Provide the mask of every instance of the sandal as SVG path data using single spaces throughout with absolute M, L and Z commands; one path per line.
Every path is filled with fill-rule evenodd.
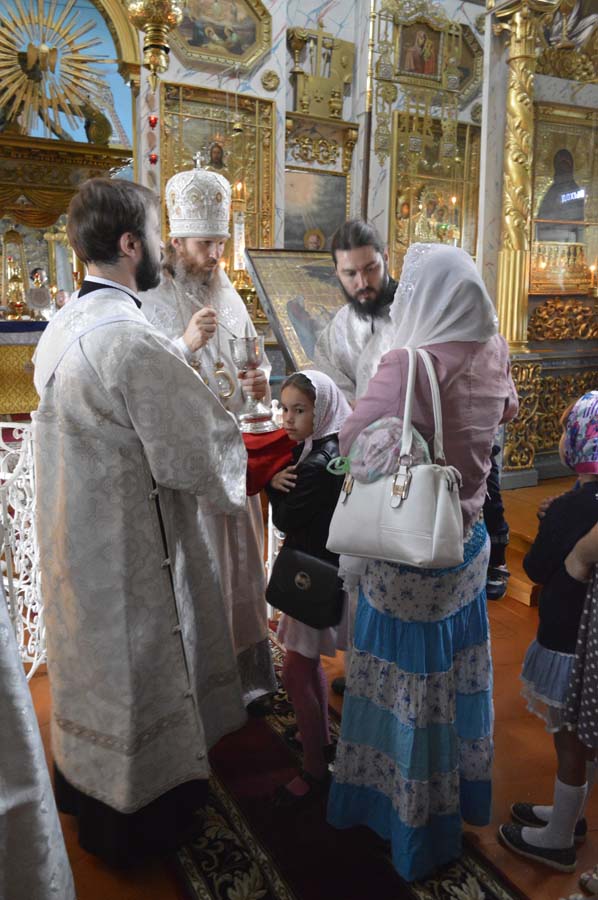
M 288 790 L 286 785 L 279 786 L 274 793 L 274 805 L 283 808 L 296 808 L 306 804 L 325 795 L 329 787 L 331 779 L 330 773 L 327 772 L 322 779 L 317 779 L 308 773 L 302 770 L 299 774 L 300 778 L 307 783 L 309 789 L 304 795 L 297 795 Z
M 592 895 L 598 895 L 598 866 L 596 866 L 592 869 L 585 872 L 580 876 L 579 881 L 580 886 L 587 892 Z

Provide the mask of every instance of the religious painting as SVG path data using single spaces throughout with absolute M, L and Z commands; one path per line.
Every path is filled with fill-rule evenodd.
M 348 212 L 347 201 L 347 176 L 339 173 L 300 169 L 287 169 L 285 175 L 285 219 L 284 244 L 286 249 L 320 251 L 329 248 L 332 236 L 338 227 L 346 220 Z
M 291 371 L 312 367 L 315 348 L 319 335 L 346 302 L 337 279 L 332 259 L 329 253 L 306 251 L 291 251 L 281 250 L 246 250 L 248 266 L 261 303 Z
M 443 243 L 461 247 L 473 256 L 476 252 L 480 159 L 480 129 L 474 125 L 458 123 L 455 152 L 447 164 L 443 165 L 443 134 L 440 121 L 432 120 L 429 146 L 422 149 L 419 160 L 410 159 L 405 150 L 400 111 L 396 111 L 393 124 L 393 141 L 391 167 L 391 201 L 389 211 L 389 268 L 394 277 L 399 277 L 405 253 L 412 242 Z
M 430 27 L 426 22 L 417 21 L 412 24 L 404 25 L 400 29 L 399 50 L 399 75 L 404 75 L 412 77 L 421 77 L 440 81 L 441 73 L 442 45 L 442 33 Z
M 469 26 L 462 24 L 461 29 L 462 36 L 461 55 L 458 65 L 459 81 L 459 105 L 462 109 L 466 106 L 481 92 L 483 77 L 483 49 Z
M 242 69 L 251 68 L 271 48 L 271 15 L 261 0 L 186 0 L 183 9 L 183 19 L 178 28 L 173 31 L 170 40 L 175 52 L 185 64 L 199 68 L 207 63 L 231 69 L 236 66 Z

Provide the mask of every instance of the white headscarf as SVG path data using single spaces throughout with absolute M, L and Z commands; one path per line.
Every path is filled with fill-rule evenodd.
M 299 374 L 306 376 L 314 387 L 316 397 L 314 407 L 314 429 L 312 435 L 307 438 L 297 464 L 301 462 L 311 451 L 314 442 L 328 435 L 337 434 L 346 419 L 353 411 L 344 396 L 330 377 L 323 373 L 315 370 L 302 370 Z
M 398 289 L 390 313 L 395 329 L 392 341 L 392 348 L 414 348 L 453 341 L 485 342 L 498 332 L 498 322 L 495 309 L 472 259 L 464 250 L 449 245 L 416 243 L 410 246 L 406 254 Z

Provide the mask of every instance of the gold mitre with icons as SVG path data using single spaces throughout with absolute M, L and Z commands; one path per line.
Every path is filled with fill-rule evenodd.
M 230 237 L 229 224 L 231 201 L 231 185 L 225 177 L 215 172 L 198 167 L 191 170 L 180 172 L 171 177 L 166 186 L 166 201 L 168 212 L 171 238 L 197 237 L 204 239 L 226 239 Z

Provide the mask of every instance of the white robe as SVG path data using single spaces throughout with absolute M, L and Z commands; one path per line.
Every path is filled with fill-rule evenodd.
M 59 770 L 75 788 L 123 813 L 135 812 L 180 783 L 208 776 L 207 750 L 223 735 L 239 728 L 245 720 L 238 674 L 211 552 L 198 533 L 190 537 L 180 529 L 180 499 L 204 495 L 215 508 L 231 514 L 245 505 L 246 452 L 233 417 L 223 409 L 170 340 L 153 328 L 128 294 L 110 286 L 72 301 L 52 319 L 39 343 L 35 363 L 35 382 L 41 405 L 33 415 L 37 488 L 36 513 L 48 649 L 48 668 L 53 697 L 52 748 Z M 193 585 L 194 597 L 182 576 L 191 558 L 200 574 Z
M 37 721 L 0 582 L 0 733 L 3 737 L 0 741 L 0 896 L 6 900 L 75 900 L 73 881 L 54 798 Z
M 335 316 L 318 338 L 314 355 L 314 367 L 331 377 L 350 403 L 365 394 L 369 381 L 376 372 L 382 356 L 391 348 L 394 327 L 387 310 L 383 316 L 372 319 L 362 319 L 350 305 L 345 305 Z
M 205 528 L 215 557 L 239 668 L 245 704 L 276 690 L 276 682 L 269 648 L 264 557 L 264 528 L 259 496 L 248 497 L 245 509 L 233 515 L 223 513 L 198 497 L 200 516 L 190 506 L 181 512 L 184 531 L 190 535 L 198 528 Z M 209 285 L 200 290 L 200 299 L 191 296 L 169 277 L 164 277 L 160 286 L 141 295 L 142 308 L 151 323 L 176 342 L 190 364 L 195 366 L 217 397 L 219 388 L 214 377 L 214 362 L 222 361 L 234 384 L 234 394 L 222 402 L 229 411 L 237 412 L 243 404 L 243 396 L 237 376 L 238 369 L 232 359 L 229 342 L 232 337 L 254 336 L 256 332 L 245 305 L 222 270 L 217 269 Z M 218 313 L 217 335 L 194 354 L 187 349 L 182 336 L 193 314 L 204 306 L 212 306 Z M 271 367 L 266 357 L 261 367 L 268 378 Z

